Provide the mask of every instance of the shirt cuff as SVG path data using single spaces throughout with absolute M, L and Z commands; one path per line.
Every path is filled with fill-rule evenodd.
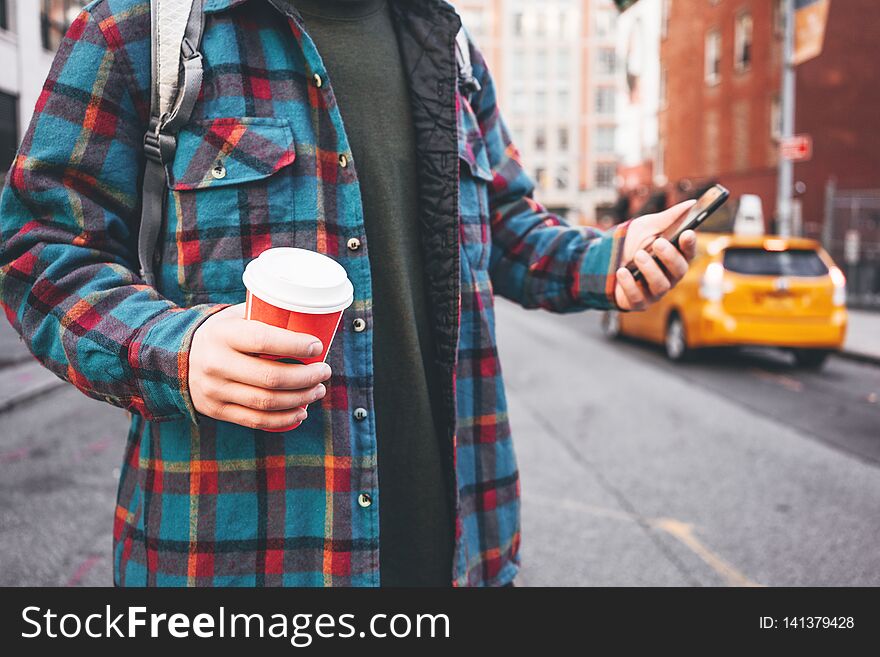
M 188 379 L 189 371 L 189 354 L 193 336 L 197 328 L 213 314 L 228 306 L 224 304 L 205 304 L 187 308 L 171 308 L 154 317 L 140 328 L 129 345 L 128 361 L 133 379 L 137 384 L 141 398 L 139 408 L 133 408 L 148 420 L 157 421 L 185 418 L 194 424 L 197 420 L 196 411 L 191 398 Z
M 615 300 L 616 272 L 622 265 L 624 243 L 630 222 L 627 221 L 612 228 L 593 241 L 585 250 L 579 263 L 574 285 L 574 296 L 579 305 L 600 310 L 619 309 Z

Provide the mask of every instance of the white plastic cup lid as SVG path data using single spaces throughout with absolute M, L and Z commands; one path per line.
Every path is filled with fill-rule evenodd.
M 353 287 L 344 268 L 332 258 L 310 250 L 288 247 L 269 248 L 247 265 L 243 277 L 244 284 L 251 293 L 267 303 L 285 310 L 310 314 L 323 314 L 341 311 L 350 306 L 353 300 Z

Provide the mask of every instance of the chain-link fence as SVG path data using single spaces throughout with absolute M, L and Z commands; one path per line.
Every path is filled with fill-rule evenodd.
M 826 193 L 826 213 L 823 236 L 823 244 L 847 276 L 847 297 L 849 306 L 880 309 L 880 189 L 866 190 L 838 190 L 832 180 L 828 185 Z

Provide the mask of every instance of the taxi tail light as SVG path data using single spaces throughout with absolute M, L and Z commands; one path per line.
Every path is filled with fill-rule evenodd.
M 719 262 L 712 262 L 707 267 L 701 279 L 699 291 L 701 297 L 709 301 L 721 301 L 725 295 L 724 278 L 725 271 L 723 265 Z
M 834 290 L 832 299 L 835 306 L 844 306 L 846 302 L 846 279 L 844 274 L 838 267 L 832 266 L 829 270 L 829 274 L 833 284 Z

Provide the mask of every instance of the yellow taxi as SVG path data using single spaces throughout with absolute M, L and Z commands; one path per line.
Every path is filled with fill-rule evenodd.
M 622 335 L 662 344 L 669 359 L 676 361 L 684 360 L 693 350 L 706 347 L 767 346 L 783 348 L 792 351 L 799 366 L 819 369 L 831 352 L 841 349 L 846 332 L 845 277 L 819 243 L 810 239 L 710 234 L 698 234 L 697 255 L 684 279 L 661 300 L 644 312 L 607 312 L 603 318 L 603 330 L 611 337 Z

